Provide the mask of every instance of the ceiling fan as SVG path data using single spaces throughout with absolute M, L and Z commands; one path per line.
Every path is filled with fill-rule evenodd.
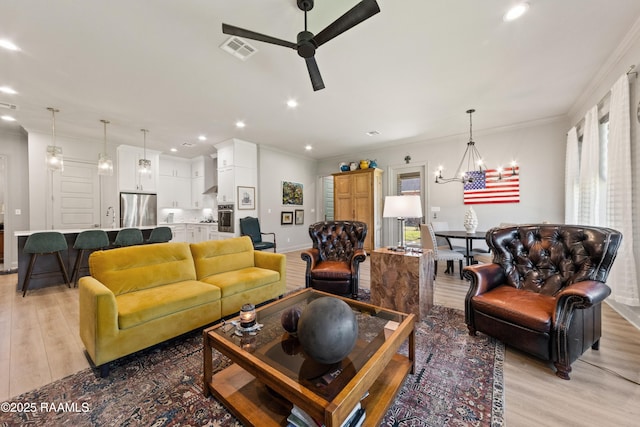
M 297 43 L 291 42 L 255 32 L 226 24 L 222 23 L 222 30 L 224 34 L 233 35 L 259 41 L 291 48 L 297 50 L 299 56 L 305 58 L 307 67 L 314 91 L 325 88 L 317 63 L 314 56 L 317 48 L 325 43 L 381 11 L 375 0 L 362 0 L 352 8 L 316 35 L 307 30 L 307 12 L 314 7 L 314 0 L 297 0 L 298 8 L 304 11 L 305 19 L 305 29 L 297 34 Z

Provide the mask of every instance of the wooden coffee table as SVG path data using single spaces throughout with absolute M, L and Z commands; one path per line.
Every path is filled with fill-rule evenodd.
M 329 427 L 341 425 L 359 401 L 366 412 L 364 425 L 377 426 L 391 404 L 408 373 L 413 372 L 415 359 L 414 314 L 406 314 L 343 298 L 355 312 L 359 328 L 359 333 L 355 348 L 343 361 L 330 366 L 318 364 L 305 356 L 296 338 L 289 335 L 281 326 L 280 319 L 282 312 L 296 305 L 302 309 L 313 300 L 325 296 L 338 297 L 308 288 L 257 309 L 257 322 L 264 325 L 255 335 L 245 334 L 241 337 L 235 334 L 235 327 L 229 321 L 204 330 L 204 395 L 212 394 L 246 425 L 265 426 L 284 426 L 294 404 L 315 419 Z M 224 369 L 216 372 L 212 362 L 212 353 L 214 349 L 228 357 L 233 363 Z M 397 353 L 403 343 L 408 340 L 407 355 Z

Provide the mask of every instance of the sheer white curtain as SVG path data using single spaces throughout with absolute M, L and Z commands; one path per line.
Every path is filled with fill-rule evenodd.
M 569 130 L 567 137 L 566 158 L 565 169 L 565 224 L 578 224 L 579 196 L 579 158 L 577 130 L 575 126 Z
M 598 119 L 598 110 L 596 105 L 587 112 L 585 119 L 585 124 L 582 145 L 579 178 L 579 198 L 578 223 L 586 225 L 602 226 L 605 218 L 600 218 L 599 209 L 601 201 L 600 189 L 601 185 L 600 168 L 600 149 Z
M 633 246 L 633 215 L 631 199 L 632 192 L 631 141 L 629 84 L 628 77 L 625 73 L 614 85 L 611 90 L 609 121 L 609 134 L 608 143 L 606 191 L 607 225 L 623 233 L 622 243 L 609 276 L 608 283 L 612 289 L 612 298 L 619 303 L 635 306 L 640 305 L 639 288 Z

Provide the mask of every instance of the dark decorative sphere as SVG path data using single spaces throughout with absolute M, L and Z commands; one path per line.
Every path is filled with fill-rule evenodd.
M 311 302 L 304 310 L 299 320 L 298 327 L 298 338 L 305 353 L 315 361 L 325 364 L 331 364 L 341 361 L 353 350 L 358 334 L 358 325 L 354 313 L 347 303 L 337 298 L 329 297 L 321 297 Z
M 298 306 L 294 306 L 283 312 L 281 318 L 281 323 L 284 329 L 291 334 L 295 334 L 298 328 L 298 324 L 302 311 Z

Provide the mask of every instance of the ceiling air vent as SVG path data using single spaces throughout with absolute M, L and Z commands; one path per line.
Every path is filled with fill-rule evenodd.
M 184 142 L 182 144 L 183 147 L 187 147 L 190 148 L 195 146 L 195 144 L 194 143 Z
M 220 46 L 223 50 L 240 59 L 244 61 L 257 52 L 257 49 L 242 39 L 233 35 Z
M 18 107 L 16 105 L 8 103 L 2 102 L 0 102 L 0 108 L 8 109 L 13 110 L 17 110 Z

